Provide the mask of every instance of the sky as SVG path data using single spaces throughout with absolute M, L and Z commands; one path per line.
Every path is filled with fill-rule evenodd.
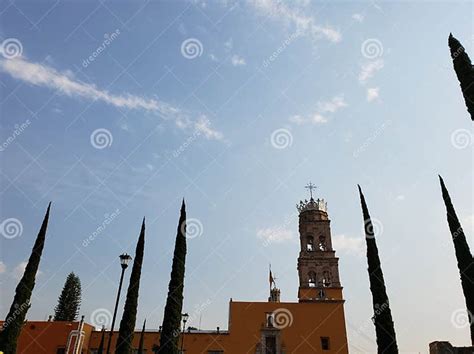
M 377 239 L 400 350 L 404 353 L 427 353 L 430 341 L 447 340 L 456 345 L 469 345 L 466 311 L 437 175 L 443 175 L 470 244 L 473 248 L 473 130 L 450 59 L 446 40 L 451 31 L 474 56 L 473 7 L 471 2 L 439 1 L 434 2 L 225 0 L 165 1 L 1 1 L 0 2 L 0 87 L 1 91 L 0 138 L 0 281 L 1 285 L 0 316 L 6 315 L 49 201 L 53 201 L 47 237 L 28 316 L 32 320 L 45 320 L 52 313 L 67 275 L 73 271 L 81 278 L 83 292 L 81 312 L 92 325 L 110 324 L 120 271 L 118 255 L 124 252 L 133 254 L 142 219 L 146 216 L 146 247 L 141 281 L 137 328 L 146 317 L 148 329 L 157 329 L 162 320 L 181 200 L 186 198 L 188 217 L 188 247 L 184 310 L 192 315 L 188 325 L 206 329 L 227 328 L 228 300 L 266 301 L 268 294 L 268 267 L 270 262 L 284 301 L 297 301 L 298 279 L 296 265 L 299 249 L 296 203 L 309 196 L 304 187 L 310 180 L 317 185 L 316 196 L 327 200 L 333 241 L 339 261 L 341 282 L 344 287 L 346 322 L 351 354 L 377 351 L 364 249 L 363 223 L 356 184 L 362 187 L 376 227 Z

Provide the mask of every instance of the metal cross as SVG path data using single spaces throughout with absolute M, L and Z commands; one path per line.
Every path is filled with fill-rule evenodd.
M 305 188 L 310 190 L 310 194 L 312 200 L 313 197 L 313 189 L 316 189 L 317 188 L 316 185 L 312 184 L 312 182 L 308 182 L 310 183 L 306 186 L 305 187 Z

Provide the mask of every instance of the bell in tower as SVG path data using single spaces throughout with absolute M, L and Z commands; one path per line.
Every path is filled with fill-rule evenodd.
M 301 201 L 297 206 L 299 217 L 300 253 L 299 252 L 298 263 L 299 286 L 298 297 L 300 302 L 313 301 L 342 300 L 342 289 L 339 278 L 338 264 L 338 260 L 332 247 L 330 224 L 327 212 L 327 203 L 322 199 L 313 199 L 313 191 L 316 187 L 310 182 L 306 187 L 310 192 L 310 200 Z

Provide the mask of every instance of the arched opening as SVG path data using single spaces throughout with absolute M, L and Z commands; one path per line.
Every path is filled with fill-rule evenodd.
M 309 235 L 306 238 L 306 250 L 310 252 L 314 251 L 314 240 L 313 236 Z
M 323 273 L 323 278 L 322 283 L 324 287 L 329 287 L 331 284 L 330 272 L 327 270 L 326 269 Z
M 326 251 L 327 249 L 326 240 L 325 236 L 320 236 L 319 238 L 319 242 L 318 247 L 320 251 Z
M 310 271 L 308 274 L 308 283 L 309 287 L 316 287 L 317 283 L 316 273 L 314 271 Z

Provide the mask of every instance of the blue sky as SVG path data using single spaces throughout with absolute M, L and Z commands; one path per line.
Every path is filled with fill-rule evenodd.
M 2 1 L 0 35 L 2 50 L 0 61 L 1 112 L 1 216 L 2 228 L 0 263 L 1 298 L 0 313 L 6 315 L 23 263 L 27 259 L 48 202 L 53 201 L 47 240 L 28 318 L 42 321 L 52 312 L 67 274 L 74 270 L 83 283 L 82 313 L 90 323 L 105 318 L 112 309 L 120 270 L 117 256 L 124 252 L 133 253 L 142 217 L 147 217 L 146 247 L 137 322 L 146 318 L 150 330 L 161 324 L 180 203 L 184 195 L 196 237 L 189 238 L 184 310 L 194 314 L 189 325 L 227 328 L 228 299 L 266 301 L 269 261 L 285 301 L 296 301 L 298 283 L 296 264 L 299 249 L 295 203 L 308 196 L 304 186 L 310 180 L 318 186 L 317 196 L 327 199 L 346 302 L 346 316 L 351 352 L 375 351 L 360 209 L 356 184 L 361 184 L 378 228 L 378 241 L 400 347 L 403 352 L 428 352 L 428 342 L 445 339 L 460 345 L 468 345 L 468 328 L 462 324 L 464 302 L 436 174 L 444 177 L 473 248 L 472 128 L 449 57 L 447 38 L 450 31 L 474 54 L 472 4 L 468 2 L 330 2 L 254 0 L 238 1 L 190 1 L 186 2 L 110 1 Z

